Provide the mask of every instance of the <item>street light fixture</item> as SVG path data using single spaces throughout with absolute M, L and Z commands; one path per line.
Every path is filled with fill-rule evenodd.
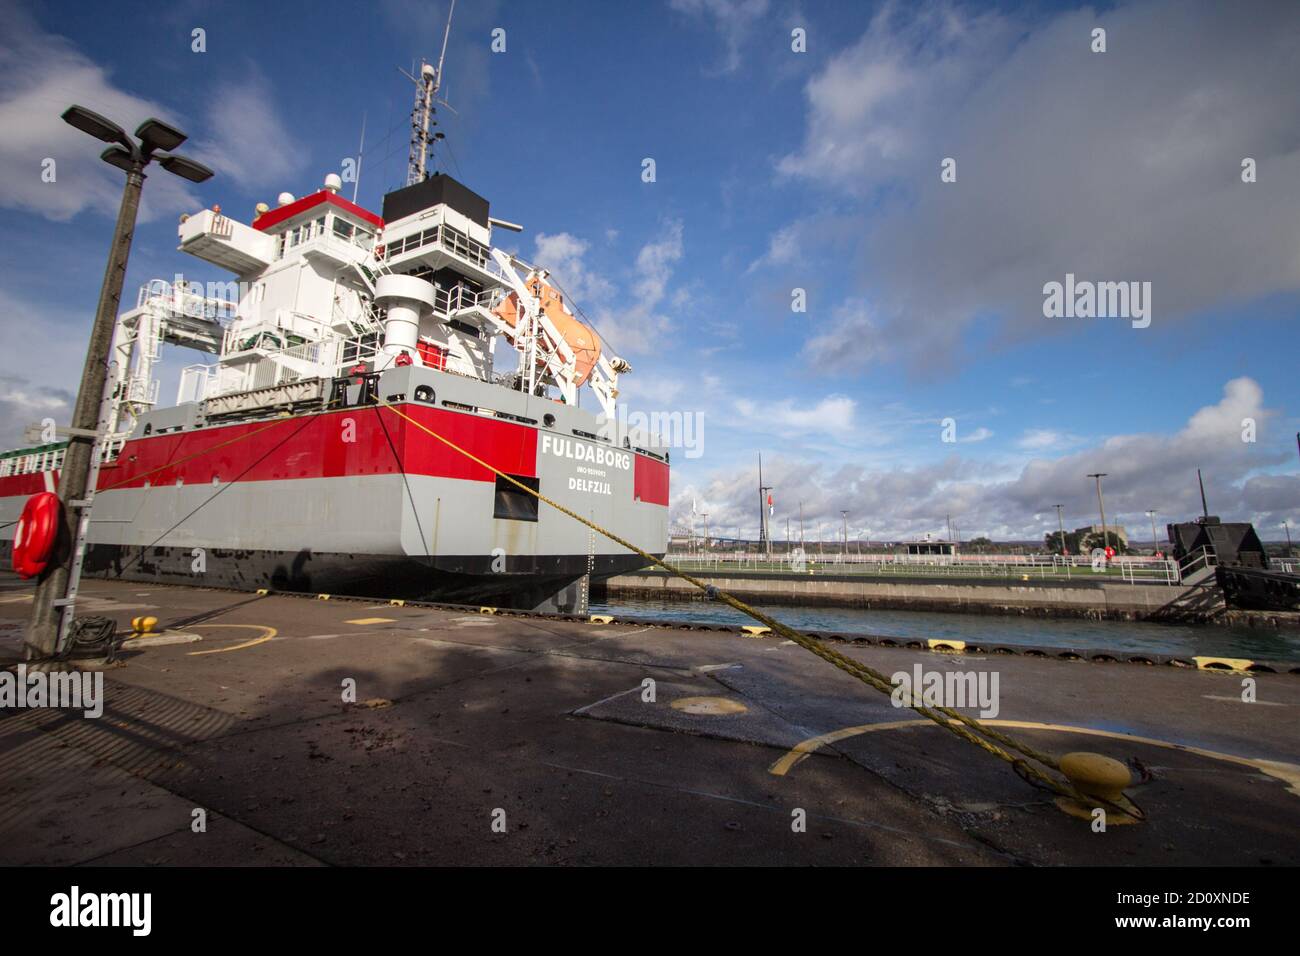
M 72 105 L 62 115 L 62 119 L 70 125 L 96 138 L 109 143 L 130 143 L 124 128 L 99 114 L 77 105 Z
M 29 630 L 25 642 L 28 659 L 48 658 L 63 647 L 72 618 L 93 490 L 88 488 L 103 425 L 100 418 L 113 336 L 145 174 L 143 169 L 156 159 L 165 170 L 197 184 L 211 178 L 214 172 L 196 161 L 169 153 L 187 139 L 183 132 L 150 117 L 138 127 L 133 140 L 117 122 L 76 104 L 62 112 L 64 122 L 111 146 L 101 153 L 101 159 L 127 174 L 72 418 L 69 439 L 61 470 L 58 493 L 62 502 L 65 540 L 72 542 L 61 562 L 50 565 L 38 581 Z
M 1153 556 L 1157 555 L 1159 551 L 1155 523 L 1154 518 L 1157 513 L 1155 509 L 1150 509 L 1146 511 L 1146 513 L 1150 519 L 1153 539 Z
M 136 130 L 135 135 L 140 141 L 156 150 L 171 151 L 177 148 L 187 140 L 187 135 L 177 129 L 154 118 L 146 119 Z
M 182 156 L 172 155 L 166 155 L 159 160 L 160 165 L 168 172 L 195 183 L 202 183 L 213 176 L 213 171 L 201 164 Z

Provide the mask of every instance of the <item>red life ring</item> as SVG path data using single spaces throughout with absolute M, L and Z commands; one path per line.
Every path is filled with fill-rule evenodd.
M 38 576 L 45 570 L 54 551 L 62 518 L 62 507 L 58 495 L 52 492 L 41 492 L 28 499 L 16 528 L 12 554 L 13 568 L 21 577 L 26 579 Z

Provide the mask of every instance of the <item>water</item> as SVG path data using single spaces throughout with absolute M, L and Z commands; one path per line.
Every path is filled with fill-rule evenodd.
M 1300 660 L 1300 630 L 1286 629 L 1187 625 L 917 611 L 754 605 L 758 609 L 795 629 L 907 639 L 945 638 L 976 643 L 1084 648 L 1185 656 L 1215 656 L 1267 660 Z M 721 625 L 743 625 L 755 622 L 731 607 L 713 602 L 621 598 L 608 604 L 592 604 L 591 613 Z

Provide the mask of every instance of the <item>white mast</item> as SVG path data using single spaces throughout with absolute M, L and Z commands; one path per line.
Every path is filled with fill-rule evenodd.
M 408 171 L 406 181 L 407 186 L 424 181 L 430 142 L 442 138 L 442 133 L 430 134 L 430 127 L 437 124 L 434 118 L 436 98 L 441 88 L 444 64 L 455 1 L 452 1 L 444 34 L 444 40 L 437 67 L 422 60 L 419 78 L 407 76 L 416 83 L 416 94 L 412 117 L 412 134 L 408 156 Z
M 359 149 L 356 168 L 354 174 L 354 184 L 352 198 L 354 204 L 357 200 L 362 163 L 364 154 L 364 145 L 366 125 L 366 115 L 363 111 L 363 121 L 361 129 Z

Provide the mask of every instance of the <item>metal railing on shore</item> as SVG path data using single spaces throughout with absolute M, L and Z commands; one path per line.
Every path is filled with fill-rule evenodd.
M 670 554 L 665 560 L 685 570 L 719 574 L 734 572 L 855 575 L 892 577 L 913 576 L 992 578 L 1008 580 L 1060 580 L 1117 579 L 1127 583 L 1175 585 L 1181 581 L 1178 563 L 1168 559 L 1136 557 L 1114 559 L 1104 565 L 1096 564 L 1088 556 L 1006 555 L 922 556 L 883 554 L 820 554 L 766 555 L 756 552 L 689 551 Z

